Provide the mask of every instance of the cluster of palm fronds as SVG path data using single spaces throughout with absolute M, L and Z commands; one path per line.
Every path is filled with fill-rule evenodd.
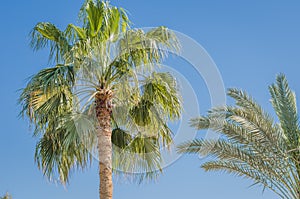
M 130 22 L 124 9 L 110 6 L 108 2 L 88 0 L 83 6 L 80 12 L 81 22 L 78 26 L 70 23 L 65 30 L 60 30 L 53 24 L 46 22 L 39 23 L 33 28 L 31 45 L 33 49 L 38 50 L 46 47 L 50 49 L 50 63 L 55 63 L 54 67 L 42 70 L 32 77 L 20 97 L 20 102 L 23 108 L 21 113 L 29 117 L 35 128 L 34 135 L 41 138 L 36 147 L 36 153 L 35 157 L 39 167 L 50 178 L 55 174 L 59 174 L 61 182 L 67 182 L 72 168 L 85 168 L 92 159 L 92 152 L 96 146 L 96 129 L 98 125 L 94 117 L 94 98 L 100 88 L 113 91 L 112 107 L 113 105 L 112 122 L 113 132 L 112 141 L 115 145 L 113 160 L 115 170 L 148 174 L 159 169 L 161 161 L 159 148 L 168 145 L 172 140 L 171 132 L 167 125 L 168 121 L 179 117 L 181 109 L 181 104 L 176 83 L 171 74 L 154 72 L 158 65 L 167 54 L 166 50 L 177 51 L 179 47 L 175 35 L 165 27 L 154 28 L 147 31 L 130 28 Z
M 212 156 L 214 159 L 203 164 L 202 166 L 206 171 L 221 170 L 250 178 L 255 181 L 255 184 L 259 183 L 275 192 L 281 197 L 287 199 L 299 199 L 300 183 L 300 133 L 295 94 L 290 90 L 287 81 L 283 75 L 278 75 L 276 84 L 271 85 L 269 89 L 271 96 L 271 101 L 279 120 L 278 124 L 252 98 L 244 92 L 236 89 L 229 89 L 228 95 L 233 98 L 236 102 L 235 106 L 230 106 L 215 108 L 208 112 L 207 116 L 196 118 L 191 121 L 191 125 L 197 129 L 211 129 L 223 135 L 220 140 L 208 140 L 198 139 L 182 144 L 179 148 L 179 152 L 192 153 L 199 153 Z

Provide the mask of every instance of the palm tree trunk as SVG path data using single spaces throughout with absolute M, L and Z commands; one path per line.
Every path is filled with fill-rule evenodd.
M 112 148 L 111 137 L 112 133 L 111 124 L 111 108 L 110 104 L 111 98 L 111 91 L 101 90 L 103 91 L 96 95 L 96 101 L 95 99 L 96 107 L 96 115 L 99 123 L 99 127 L 97 131 L 98 144 L 99 166 L 99 170 L 100 184 L 99 189 L 100 199 L 112 199 L 113 188 L 112 179 Z

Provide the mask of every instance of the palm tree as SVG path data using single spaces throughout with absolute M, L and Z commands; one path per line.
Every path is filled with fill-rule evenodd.
M 278 123 L 267 113 L 263 109 L 262 107 L 243 91 L 235 89 L 229 89 L 228 95 L 236 101 L 235 106 L 227 106 L 214 108 L 208 112 L 207 116 L 203 116 L 191 120 L 191 125 L 199 130 L 210 129 L 221 134 L 221 139 L 217 140 L 210 140 L 198 139 L 181 144 L 177 150 L 182 153 L 197 153 L 209 155 L 213 158 L 201 166 L 207 171 L 224 171 L 252 179 L 256 184 L 260 184 L 278 194 L 281 198 L 290 199 L 300 199 L 300 135 L 299 122 L 296 104 L 296 96 L 290 89 L 287 81 L 284 75 L 279 75 L 275 84 L 271 85 L 269 89 L 272 105 L 278 118 Z
M 31 45 L 35 51 L 46 47 L 50 48 L 50 63 L 54 63 L 53 67 L 43 69 L 31 77 L 27 85 L 22 91 L 19 101 L 22 107 L 21 115 L 27 116 L 34 127 L 34 135 L 40 138 L 36 146 L 35 159 L 39 167 L 49 179 L 53 179 L 57 174 L 61 182 L 66 184 L 69 180 L 70 172 L 76 169 L 84 169 L 92 162 L 94 150 L 99 159 L 99 169 L 100 183 L 99 190 L 101 199 L 112 199 L 112 172 L 119 174 L 135 173 L 134 178 L 140 180 L 154 177 L 161 172 L 161 164 L 160 148 L 172 143 L 172 134 L 167 125 L 168 121 L 179 118 L 181 111 L 181 102 L 175 79 L 168 73 L 157 72 L 158 65 L 166 56 L 168 50 L 179 50 L 178 42 L 174 34 L 165 27 L 154 28 L 147 31 L 129 28 L 130 23 L 124 9 L 111 6 L 106 2 L 89 0 L 85 2 L 79 14 L 81 21 L 80 27 L 70 23 L 64 31 L 60 30 L 53 24 L 47 22 L 39 23 L 33 28 Z
M 2 197 L 0 197 L 0 199 L 12 199 L 11 195 L 7 193 Z

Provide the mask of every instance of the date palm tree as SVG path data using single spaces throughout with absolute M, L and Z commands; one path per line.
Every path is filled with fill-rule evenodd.
M 179 51 L 178 42 L 174 34 L 165 27 L 154 28 L 147 31 L 139 29 L 131 29 L 129 20 L 124 9 L 111 6 L 108 2 L 90 0 L 85 2 L 79 14 L 81 22 L 78 26 L 70 23 L 64 31 L 58 29 L 54 24 L 46 22 L 39 23 L 33 28 L 31 45 L 35 51 L 46 47 L 50 48 L 50 62 L 55 66 L 43 69 L 31 77 L 27 85 L 22 91 L 19 101 L 22 107 L 21 115 L 27 116 L 34 127 L 34 135 L 40 138 L 36 146 L 35 159 L 39 167 L 50 180 L 59 175 L 59 179 L 63 184 L 69 181 L 70 172 L 76 169 L 85 169 L 93 159 L 93 155 L 97 155 L 99 159 L 99 170 L 100 182 L 99 191 L 101 199 L 112 199 L 112 172 L 123 174 L 134 173 L 134 179 L 140 180 L 154 177 L 161 172 L 161 163 L 160 148 L 169 146 L 172 141 L 172 134 L 167 125 L 168 121 L 179 118 L 181 111 L 181 101 L 175 79 L 168 73 L 163 73 L 156 70 L 161 62 L 167 55 L 168 50 Z
M 272 105 L 278 118 L 278 123 L 266 111 L 245 92 L 235 89 L 229 89 L 228 95 L 233 98 L 236 102 L 235 106 L 217 107 L 209 111 L 207 115 L 197 118 L 191 120 L 191 125 L 199 130 L 210 129 L 219 133 L 223 136 L 218 140 L 209 140 L 197 139 L 183 144 L 178 147 L 180 153 L 198 153 L 212 156 L 211 160 L 201 166 L 207 171 L 224 171 L 252 179 L 256 184 L 260 184 L 278 194 L 281 198 L 288 199 L 300 199 L 300 139 L 299 118 L 296 105 L 296 97 L 289 87 L 288 83 L 284 75 L 279 75 L 275 84 L 271 85 L 269 89 Z

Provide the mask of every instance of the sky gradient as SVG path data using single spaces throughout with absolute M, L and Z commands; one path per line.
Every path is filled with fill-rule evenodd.
M 300 56 L 300 1 L 295 0 L 287 1 L 268 0 L 264 1 L 213 0 L 209 1 L 195 0 L 180 1 L 160 0 L 145 1 L 137 0 L 112 0 L 111 4 L 123 7 L 127 10 L 134 27 L 153 27 L 163 25 L 169 28 L 183 33 L 194 39 L 205 48 L 216 64 L 221 74 L 226 88 L 235 87 L 246 89 L 268 111 L 274 115 L 269 102 L 268 86 L 275 81 L 276 74 L 285 73 L 292 89 L 300 96 L 299 76 Z M 98 181 L 97 163 L 93 164 L 91 168 L 83 172 L 73 173 L 69 186 L 63 187 L 62 185 L 49 182 L 37 168 L 33 158 L 36 139 L 32 138 L 31 132 L 26 121 L 17 118 L 21 107 L 17 107 L 18 89 L 24 88 L 27 78 L 43 68 L 49 66 L 47 62 L 47 51 L 33 52 L 29 46 L 29 33 L 36 23 L 42 21 L 49 21 L 64 29 L 68 23 L 76 23 L 78 10 L 82 4 L 82 0 L 54 0 L 50 1 L 38 0 L 30 0 L 26 1 L 16 0 L 1 2 L 1 54 L 1 64 L 0 83 L 1 87 L 0 142 L 0 195 L 7 191 L 11 193 L 14 199 L 71 199 L 98 198 Z M 249 188 L 251 181 L 228 175 L 220 172 L 212 173 L 206 173 L 199 167 L 203 160 L 193 155 L 185 155 L 171 165 L 164 169 L 164 174 L 155 182 L 148 182 L 140 185 L 132 184 L 121 179 L 115 179 L 114 198 L 147 199 L 180 199 L 184 198 L 195 199 L 217 199 L 222 198 L 229 199 L 273 199 L 278 197 L 266 190 L 262 195 L 262 188 L 257 186 Z M 191 76 L 189 80 L 197 93 L 200 111 L 203 115 L 210 107 L 209 95 L 203 81 Z M 184 61 L 178 62 L 171 59 L 168 63 L 179 71 L 188 66 Z

